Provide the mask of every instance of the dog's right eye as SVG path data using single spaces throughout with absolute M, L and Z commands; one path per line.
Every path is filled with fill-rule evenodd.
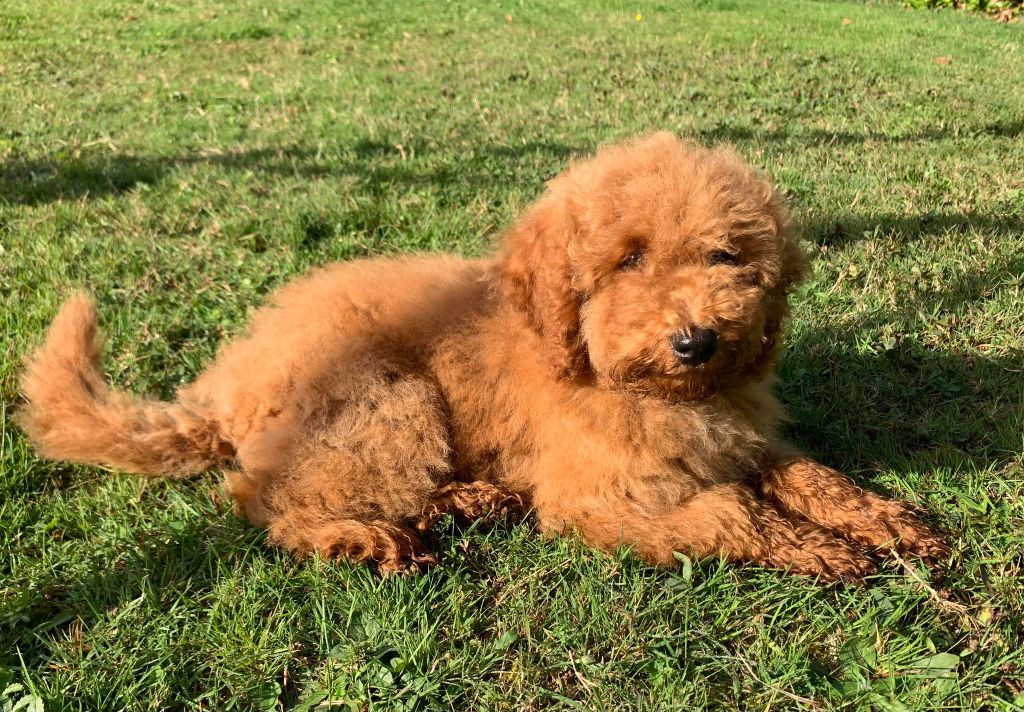
M 638 250 L 634 250 L 621 260 L 617 266 L 619 270 L 627 270 L 634 269 L 640 266 L 643 260 L 644 255 L 642 251 Z

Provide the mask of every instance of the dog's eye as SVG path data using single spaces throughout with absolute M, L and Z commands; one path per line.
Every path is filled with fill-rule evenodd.
M 708 260 L 709 265 L 730 265 L 735 266 L 740 264 L 739 256 L 730 252 L 724 250 L 721 250 L 710 253 Z
M 634 269 L 640 266 L 643 261 L 644 253 L 639 250 L 634 250 L 621 260 L 618 265 L 618 269 L 623 270 L 627 270 Z

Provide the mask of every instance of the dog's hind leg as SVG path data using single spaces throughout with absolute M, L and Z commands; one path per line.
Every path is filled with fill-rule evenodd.
M 431 496 L 451 480 L 446 408 L 434 382 L 418 374 L 404 373 L 385 364 L 364 362 L 328 382 L 304 389 L 306 417 L 295 417 L 286 412 L 277 419 L 281 430 L 275 431 L 272 424 L 239 447 L 239 459 L 246 472 L 230 474 L 228 484 L 239 510 L 255 524 L 268 527 L 270 541 L 300 555 L 314 553 L 376 563 L 383 573 L 398 571 L 435 562 L 412 527 L 431 500 Z
M 480 519 L 498 519 L 505 516 L 521 514 L 524 506 L 523 500 L 521 496 L 503 487 L 484 481 L 452 482 L 432 493 L 430 499 L 415 523 L 416 529 L 421 532 L 428 530 L 444 515 L 451 514 L 461 521 L 469 522 Z
M 851 540 L 867 546 L 907 553 L 930 560 L 941 561 L 948 553 L 947 545 L 918 518 L 907 504 L 889 499 L 862 489 L 841 473 L 806 458 L 791 456 L 779 460 L 765 474 L 760 484 L 763 494 L 791 516 L 798 516 L 841 534 Z
M 315 553 L 329 558 L 345 558 L 354 563 L 373 563 L 381 574 L 403 573 L 437 563 L 436 559 L 410 527 L 383 520 L 328 519 L 319 523 L 308 516 L 293 510 L 274 519 L 269 528 L 271 541 L 299 555 Z

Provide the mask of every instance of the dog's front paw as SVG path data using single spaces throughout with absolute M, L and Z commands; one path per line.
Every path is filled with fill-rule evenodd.
M 934 564 L 942 564 L 946 562 L 950 554 L 950 547 L 946 540 L 914 515 L 906 512 L 900 520 L 891 524 L 891 528 L 895 531 L 897 537 L 895 549 L 898 553 L 912 555 Z
M 852 528 L 846 533 L 852 540 L 874 548 L 917 557 L 934 564 L 943 564 L 950 554 L 949 546 L 942 536 L 937 534 L 914 513 L 909 505 L 899 502 L 882 500 L 862 522 L 862 526 Z
M 840 581 L 848 583 L 859 582 L 876 571 L 876 564 L 869 556 L 852 543 L 839 538 L 829 532 L 808 522 L 785 531 L 786 536 L 773 537 L 772 548 L 767 560 L 769 566 L 784 569 L 793 574 L 815 578 L 824 582 Z
M 818 549 L 790 563 L 788 568 L 791 573 L 819 579 L 823 582 L 859 583 L 866 577 L 875 573 L 877 569 L 874 561 L 851 546 L 832 546 L 826 550 Z

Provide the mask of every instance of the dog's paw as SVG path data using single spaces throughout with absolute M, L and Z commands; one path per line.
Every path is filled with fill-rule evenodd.
M 849 529 L 846 534 L 850 539 L 867 546 L 883 551 L 894 551 L 899 554 L 917 557 L 934 564 L 943 564 L 948 558 L 951 549 L 944 539 L 918 518 L 910 506 L 901 502 L 883 500 L 883 504 L 875 507 L 870 517 L 866 517 L 859 527 Z
M 866 577 L 875 573 L 877 569 L 876 563 L 865 554 L 851 546 L 839 544 L 810 551 L 789 563 L 788 570 L 792 573 L 816 579 L 823 582 L 859 583 Z
M 424 568 L 438 563 L 437 559 L 418 537 L 405 527 L 388 524 L 377 523 L 366 525 L 363 534 L 359 537 L 345 542 L 333 553 L 356 563 L 374 563 L 379 573 L 385 576 L 414 573 Z
M 940 565 L 946 563 L 950 555 L 950 546 L 946 540 L 918 519 L 911 514 L 908 519 L 901 521 L 896 529 L 898 537 L 895 548 L 898 553 L 911 555 L 922 559 L 927 562 Z
M 421 532 L 428 530 L 445 514 L 451 514 L 463 521 L 473 521 L 477 520 L 492 521 L 508 517 L 516 517 L 521 515 L 524 509 L 524 502 L 520 495 L 497 485 L 480 481 L 475 482 L 456 482 L 446 485 L 435 492 L 419 517 L 415 522 L 416 529 Z
M 837 581 L 850 584 L 855 583 L 862 583 L 864 578 L 877 572 L 877 564 L 865 554 L 852 549 L 836 556 L 824 559 L 824 567 L 820 577 L 823 581 Z
M 876 563 L 856 545 L 811 522 L 777 526 L 771 531 L 768 542 L 769 548 L 766 560 L 770 566 L 786 570 L 790 573 L 817 579 L 824 582 L 841 581 L 849 583 L 857 582 L 876 572 Z

